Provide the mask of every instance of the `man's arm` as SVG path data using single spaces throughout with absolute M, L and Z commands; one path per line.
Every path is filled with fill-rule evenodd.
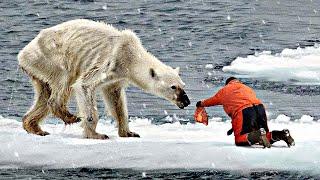
M 201 106 L 203 107 L 207 107 L 211 106 L 220 105 L 222 104 L 223 93 L 223 89 L 220 89 L 214 96 L 204 100 L 200 101 L 197 103 L 197 107 Z

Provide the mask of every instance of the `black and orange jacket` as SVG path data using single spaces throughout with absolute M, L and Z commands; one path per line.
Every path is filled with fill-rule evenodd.
M 239 111 L 241 111 L 244 109 L 253 105 L 261 104 L 262 103 L 256 96 L 255 92 L 249 87 L 243 84 L 239 81 L 235 79 L 235 80 L 230 81 L 227 85 L 218 91 L 214 96 L 204 100 L 201 103 L 202 106 L 206 107 L 218 105 L 223 105 L 224 111 L 233 119 Z

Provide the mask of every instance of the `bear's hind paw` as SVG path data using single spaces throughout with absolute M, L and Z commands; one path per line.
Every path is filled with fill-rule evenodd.
M 45 136 L 51 134 L 45 131 L 40 131 L 35 133 L 36 135 Z
M 79 117 L 73 116 L 73 115 L 69 117 L 64 119 L 63 121 L 64 121 L 66 125 L 72 125 L 70 124 L 81 122 L 81 118 Z

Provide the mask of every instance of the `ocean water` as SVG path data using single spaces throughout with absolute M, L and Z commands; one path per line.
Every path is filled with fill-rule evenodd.
M 312 175 L 295 172 L 285 171 L 281 172 L 275 171 L 254 171 L 249 173 L 233 172 L 224 171 L 206 170 L 186 170 L 182 169 L 172 170 L 158 170 L 146 171 L 127 169 L 99 169 L 87 168 L 65 169 L 52 169 L 46 170 L 38 168 L 34 168 L 30 169 L 20 169 L 0 170 L 0 176 L 5 179 L 9 179 L 13 178 L 18 179 L 66 179 L 64 178 L 73 179 L 140 179 L 317 179 L 317 177 Z
M 283 114 L 293 120 L 311 116 L 311 121 L 317 121 L 320 117 L 318 110 L 320 102 L 319 73 L 319 47 L 320 39 L 319 35 L 320 27 L 320 1 L 314 0 L 295 1 L 285 0 L 269 1 L 265 0 L 247 1 L 242 0 L 236 1 L 229 0 L 201 1 L 150 0 L 132 1 L 84 1 L 35 1 L 5 0 L 0 3 L 0 115 L 9 118 L 19 121 L 32 104 L 33 100 L 33 93 L 32 86 L 27 76 L 18 69 L 16 57 L 19 51 L 38 34 L 41 29 L 49 27 L 71 19 L 84 18 L 106 22 L 120 29 L 131 29 L 135 31 L 146 48 L 157 57 L 168 65 L 181 68 L 181 76 L 186 84 L 186 91 L 192 102 L 188 108 L 181 110 L 164 100 L 145 93 L 138 89 L 131 87 L 127 89 L 129 117 L 149 118 L 154 125 L 168 124 L 178 121 L 183 125 L 192 120 L 195 102 L 213 95 L 224 83 L 225 79 L 231 75 L 239 77 L 242 81 L 256 89 L 258 95 L 267 107 L 268 117 L 274 119 Z M 65 174 L 80 174 L 79 177 L 92 178 L 107 173 L 107 177 L 130 178 L 134 179 L 140 177 L 142 172 L 132 168 L 128 170 L 91 168 L 83 169 L 49 169 L 47 177 L 58 177 Z M 209 177 L 235 178 L 240 177 L 234 170 L 188 170 L 172 169 L 168 171 L 153 170 L 150 177 L 157 178 L 165 177 L 176 178 L 208 178 L 199 172 L 207 173 Z M 267 178 L 288 178 L 292 176 L 296 178 L 311 178 L 315 176 L 307 174 L 302 175 L 295 170 L 289 171 L 266 171 L 262 170 L 246 174 L 244 178 L 255 178 L 257 174 L 263 176 L 267 174 Z M 5 169 L 0 171 L 0 176 L 7 178 L 23 177 L 44 178 L 46 173 L 40 173 L 38 177 L 31 176 L 40 169 L 31 166 L 26 169 Z M 211 117 L 219 117 L 224 121 L 229 121 L 221 107 L 207 109 Z M 105 119 L 103 102 L 99 100 L 98 107 L 101 118 Z M 70 101 L 70 110 L 76 112 L 74 101 Z M 47 123 L 51 124 L 61 122 L 51 117 Z M 0 162 L 5 165 L 11 163 L 5 162 Z M 90 176 L 91 171 L 94 175 Z
M 222 71 L 223 66 L 227 66 L 238 57 L 244 57 L 265 51 L 269 51 L 273 54 L 280 53 L 285 49 L 295 49 L 299 47 L 313 46 L 319 41 L 320 19 L 319 1 L 300 1 L 292 2 L 288 0 L 274 1 L 231 1 L 227 0 L 217 1 L 142 1 L 131 2 L 119 1 L 1 1 L 0 34 L 0 59 L 1 63 L 0 72 L 0 114 L 6 116 L 21 117 L 32 104 L 33 94 L 32 87 L 27 76 L 17 68 L 17 53 L 43 29 L 71 19 L 86 18 L 109 23 L 120 29 L 128 28 L 134 30 L 141 39 L 145 47 L 162 61 L 174 67 L 181 66 L 181 75 L 186 84 L 186 90 L 193 103 L 187 110 L 181 110 L 166 101 L 151 95 L 146 94 L 135 88 L 127 89 L 129 112 L 131 116 L 156 117 L 160 120 L 165 115 L 164 111 L 171 115 L 175 114 L 182 117 L 192 117 L 194 104 L 197 100 L 209 97 L 220 88 L 227 77 L 235 74 Z M 268 109 L 274 117 L 281 113 L 297 118 L 305 114 L 318 118 L 317 107 L 320 101 L 319 95 L 320 87 L 313 85 L 296 85 L 291 82 L 272 82 L 270 78 L 261 80 L 248 76 L 242 80 L 255 88 L 259 97 L 268 105 Z M 210 113 L 226 118 L 221 108 L 211 108 Z M 98 109 L 103 113 L 103 105 L 101 100 Z M 71 109 L 75 111 L 74 103 L 70 103 Z

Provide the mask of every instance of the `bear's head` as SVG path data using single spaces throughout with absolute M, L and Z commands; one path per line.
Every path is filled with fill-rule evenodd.
M 131 83 L 139 87 L 145 91 L 158 96 L 166 99 L 177 105 L 178 107 L 182 109 L 190 104 L 190 101 L 187 95 L 183 89 L 185 85 L 182 81 L 179 75 L 179 68 L 174 69 L 171 67 L 166 65 L 160 61 L 143 47 L 138 37 L 131 31 L 125 29 L 122 33 L 120 45 L 118 49 L 118 61 L 121 61 L 120 65 L 124 65 L 126 68 L 119 68 L 123 71 L 126 70 L 128 78 Z
M 182 109 L 190 104 L 190 101 L 184 89 L 185 84 L 184 84 L 179 75 L 179 68 L 174 69 L 168 66 L 163 66 L 161 67 L 151 67 L 148 69 L 149 73 L 149 79 L 150 79 L 148 87 L 148 91 L 151 93 L 164 98 L 170 101 L 176 105 L 181 109 Z

